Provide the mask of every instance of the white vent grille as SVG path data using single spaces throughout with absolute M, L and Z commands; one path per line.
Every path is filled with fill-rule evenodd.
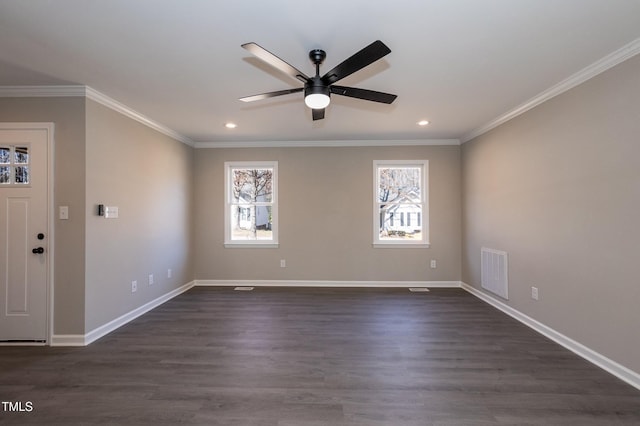
M 508 299 L 508 256 L 507 252 L 490 249 L 483 247 L 481 250 L 481 286 L 485 289 L 505 299 Z

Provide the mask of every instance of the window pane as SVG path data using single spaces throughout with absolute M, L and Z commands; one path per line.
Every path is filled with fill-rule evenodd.
M 233 184 L 232 201 L 241 203 L 244 202 L 248 203 L 259 202 L 272 202 L 272 187 L 273 169 L 233 169 L 232 174 Z
M 421 236 L 422 228 L 422 207 L 418 204 L 384 204 L 380 205 L 379 216 L 379 236 L 380 240 L 419 240 L 423 237 Z
M 418 167 L 380 167 L 378 170 L 378 202 L 417 202 L 421 201 L 421 169 Z
M 29 182 L 29 167 L 27 166 L 17 166 L 15 169 L 15 183 L 20 184 L 28 184 Z
M 11 170 L 9 166 L 0 166 L 0 184 L 9 184 L 10 182 L 10 170 Z
M 7 147 L 0 147 L 0 164 L 9 164 L 10 160 L 10 149 Z
M 29 157 L 28 148 L 29 147 L 16 147 L 15 150 L 15 163 L 18 164 L 28 164 Z
M 257 206 L 249 204 L 235 204 L 230 206 L 231 228 L 231 236 L 232 240 L 273 240 L 271 206 Z

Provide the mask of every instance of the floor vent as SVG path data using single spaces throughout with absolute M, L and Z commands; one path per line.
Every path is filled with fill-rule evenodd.
M 244 286 L 237 286 L 239 287 L 235 287 L 234 290 L 239 291 L 251 291 L 255 288 L 254 287 Z
M 412 292 L 429 292 L 429 289 L 425 287 L 412 287 L 414 288 L 409 288 L 409 291 Z
M 508 299 L 508 256 L 507 252 L 482 247 L 481 250 L 481 287 L 505 299 Z

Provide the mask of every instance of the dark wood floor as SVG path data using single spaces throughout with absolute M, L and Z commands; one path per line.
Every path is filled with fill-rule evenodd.
M 402 289 L 290 289 L 260 288 L 248 293 L 225 288 L 195 288 L 85 348 L 0 347 L 0 400 L 32 402 L 33 412 L 0 412 L 0 424 L 91 425 L 195 424 L 204 425 L 248 426 L 509 425 L 640 425 L 640 392 L 459 289 L 435 289 L 428 293 L 412 293 Z

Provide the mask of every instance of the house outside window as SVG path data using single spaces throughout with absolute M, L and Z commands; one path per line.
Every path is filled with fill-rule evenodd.
M 225 162 L 225 247 L 278 247 L 277 196 L 277 161 L 260 161 L 258 162 Z
M 373 164 L 374 174 L 374 211 L 373 215 L 374 229 L 373 243 L 375 247 L 429 247 L 428 208 L 428 160 L 375 160 Z

